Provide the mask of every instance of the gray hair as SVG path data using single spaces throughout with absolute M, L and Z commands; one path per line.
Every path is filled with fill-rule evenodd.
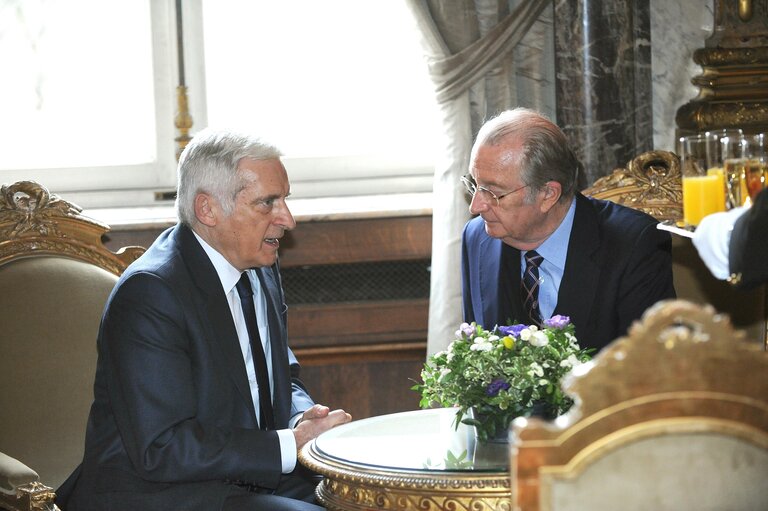
M 263 160 L 278 158 L 282 155 L 276 147 L 258 138 L 234 132 L 205 129 L 193 137 L 180 156 L 177 170 L 178 180 L 176 210 L 181 223 L 192 226 L 197 223 L 194 208 L 196 194 L 203 193 L 211 195 L 219 202 L 226 215 L 230 215 L 234 208 L 234 199 L 243 186 L 238 170 L 239 163 L 244 158 Z
M 511 139 L 522 145 L 522 153 L 520 157 L 521 179 L 528 187 L 527 200 L 532 201 L 538 191 L 550 180 L 560 183 L 562 190 L 561 201 L 570 200 L 577 191 L 585 187 L 585 179 L 583 166 L 570 147 L 563 131 L 545 116 L 533 110 L 525 108 L 516 108 L 501 113 L 484 124 L 479 131 L 471 154 L 473 160 L 479 147 L 483 145 L 497 145 Z

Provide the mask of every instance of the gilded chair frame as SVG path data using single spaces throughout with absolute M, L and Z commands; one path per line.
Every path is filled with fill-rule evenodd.
M 20 181 L 0 188 L 0 266 L 20 257 L 44 255 L 65 256 L 98 266 L 116 275 L 120 275 L 126 267 L 143 253 L 143 247 L 125 247 L 114 253 L 102 244 L 102 237 L 111 229 L 107 225 L 81 214 L 82 210 L 79 206 L 61 199 L 58 195 L 52 194 L 42 185 L 33 181 Z
M 20 181 L 0 186 L 0 267 L 20 259 L 41 256 L 63 257 L 84 262 L 118 276 L 145 251 L 142 247 L 132 246 L 113 252 L 103 244 L 102 237 L 110 230 L 109 226 L 82 214 L 82 208 L 51 193 L 42 185 L 33 181 Z M 40 482 L 36 472 L 14 458 L 3 455 L 2 469 L 9 472 L 3 475 L 10 487 L 0 489 L 0 509 L 15 511 L 30 510 L 49 510 L 58 509 L 53 502 L 55 495 L 53 489 Z M 8 409 L 0 413 L 11 413 Z
M 511 464 L 513 509 L 529 511 L 550 510 L 552 486 L 556 480 L 571 480 L 581 475 L 592 463 L 611 452 L 639 440 L 677 433 L 715 433 L 742 440 L 759 449 L 768 449 L 768 355 L 757 344 L 745 342 L 743 333 L 734 330 L 727 316 L 715 313 L 714 308 L 680 300 L 670 300 L 656 304 L 647 311 L 642 320 L 634 324 L 629 334 L 608 346 L 591 361 L 571 373 L 563 383 L 566 392 L 575 398 L 576 404 L 568 413 L 551 422 L 532 419 L 515 419 L 511 431 Z

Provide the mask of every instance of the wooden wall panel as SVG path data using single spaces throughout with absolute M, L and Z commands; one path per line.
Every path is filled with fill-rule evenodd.
M 335 408 L 340 408 L 352 414 L 354 420 L 385 414 L 418 409 L 420 394 L 410 389 L 418 379 L 423 365 L 426 349 L 411 354 L 411 360 L 387 361 L 372 360 L 341 363 L 334 362 L 320 365 L 305 365 L 301 356 L 297 355 L 302 366 L 301 377 L 316 402 Z
M 281 240 L 280 258 L 282 267 L 307 265 L 337 264 L 382 261 L 429 259 L 431 252 L 431 217 L 426 216 L 395 218 L 367 218 L 343 220 L 301 222 Z

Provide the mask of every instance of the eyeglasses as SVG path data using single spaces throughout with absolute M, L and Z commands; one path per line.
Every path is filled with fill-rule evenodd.
M 468 174 L 461 177 L 461 181 L 469 194 L 473 197 L 475 196 L 477 192 L 482 192 L 482 198 L 487 201 L 490 197 L 496 201 L 496 205 L 499 206 L 500 200 L 509 195 L 510 195 L 527 187 L 530 185 L 524 185 L 513 190 L 500 193 L 496 193 L 485 187 L 477 185 L 472 176 Z

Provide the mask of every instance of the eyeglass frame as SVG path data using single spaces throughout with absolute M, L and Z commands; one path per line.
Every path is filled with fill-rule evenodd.
M 514 193 L 530 186 L 527 184 L 510 191 L 505 192 L 498 194 L 483 186 L 478 185 L 471 174 L 464 174 L 460 179 L 466 190 L 474 199 L 475 194 L 479 191 L 487 193 L 491 197 L 496 200 L 496 205 L 500 206 L 500 200 Z

